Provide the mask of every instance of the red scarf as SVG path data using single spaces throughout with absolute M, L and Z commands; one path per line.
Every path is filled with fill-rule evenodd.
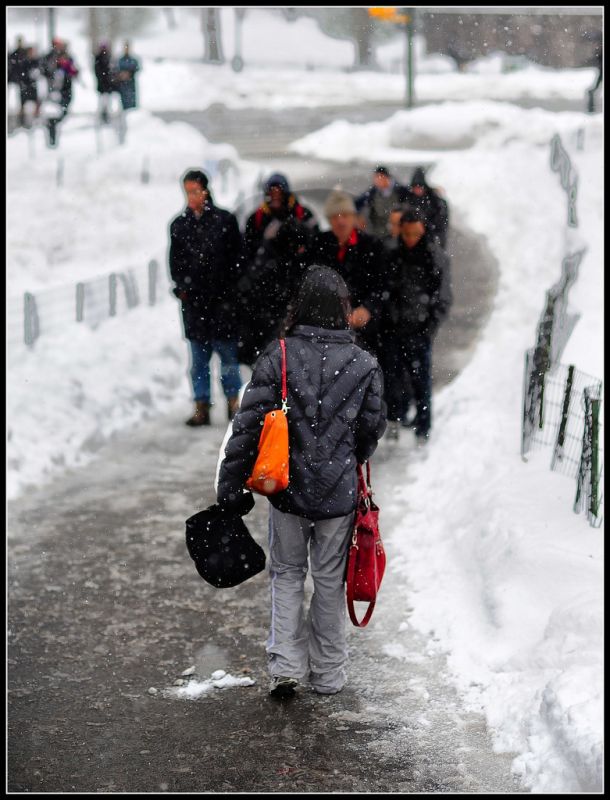
M 347 253 L 348 247 L 356 245 L 358 241 L 358 236 L 356 228 L 354 228 L 351 233 L 349 238 L 345 244 L 339 246 L 337 254 L 337 260 L 342 264 Z

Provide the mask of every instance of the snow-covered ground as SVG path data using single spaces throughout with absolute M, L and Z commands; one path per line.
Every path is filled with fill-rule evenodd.
M 367 126 L 338 122 L 295 143 L 297 152 L 341 160 L 435 161 L 431 177 L 472 229 L 485 236 L 501 268 L 495 307 L 473 357 L 462 373 L 436 396 L 434 430 L 427 458 L 405 465 L 403 479 L 397 474 L 393 503 L 381 513 L 397 524 L 384 532 L 414 610 L 407 623 L 441 638 L 457 683 L 470 705 L 486 714 L 496 749 L 519 753 L 513 767 L 533 792 L 594 792 L 602 790 L 602 671 L 603 532 L 572 511 L 576 482 L 549 470 L 550 452 L 540 449 L 524 464 L 519 455 L 523 354 L 533 344 L 546 290 L 559 278 L 563 256 L 585 244 L 588 248 L 568 305 L 581 316 L 561 360 L 603 379 L 603 126 L 601 116 L 518 108 L 509 102 L 526 97 L 582 99 L 595 74 L 592 70 L 547 70 L 537 67 L 501 75 L 493 58 L 462 75 L 438 58 L 427 60 L 420 50 L 416 97 L 437 102 Z M 44 149 L 42 133 L 12 135 L 7 143 L 7 285 L 9 326 L 25 292 L 55 291 L 61 308 L 76 283 L 131 266 L 141 271 L 152 257 L 164 267 L 168 221 L 184 205 L 178 177 L 188 166 L 201 165 L 210 171 L 217 202 L 231 209 L 241 193 L 251 194 L 258 166 L 240 160 L 231 146 L 212 145 L 187 125 L 162 123 L 150 113 L 157 110 L 205 108 L 215 101 L 235 106 L 281 107 L 402 98 L 405 76 L 388 73 L 350 73 L 353 45 L 325 37 L 310 19 L 289 23 L 270 11 L 249 11 L 243 26 L 244 72 L 201 64 L 201 30 L 182 24 L 191 9 L 177 9 L 178 30 L 169 32 L 160 10 L 148 30 L 133 40 L 133 52 L 142 58 L 141 108 L 129 114 L 127 142 L 119 147 L 112 131 L 103 131 L 100 140 L 79 116 L 97 108 L 84 29 L 75 10 L 58 8 L 58 34 L 67 37 L 84 72 L 57 151 Z M 176 304 L 162 280 L 158 306 L 142 306 L 101 323 L 94 329 L 66 320 L 66 326 L 43 334 L 30 352 L 12 343 L 8 350 L 7 425 L 8 494 L 11 499 L 68 467 L 86 463 L 112 434 L 181 405 L 188 407 L 187 355 Z M 578 229 L 567 229 L 567 197 L 550 165 L 550 139 L 558 132 L 579 174 Z M 8 45 L 21 33 L 35 43 L 41 29 L 8 12 Z M 223 8 L 225 53 L 233 54 L 233 11 Z M 382 66 L 400 58 L 399 44 L 388 44 L 378 52 Z M 221 158 L 233 164 L 224 181 L 218 171 Z M 400 651 L 400 640 L 388 643 L 389 652 Z M 151 181 L 141 182 L 145 160 Z

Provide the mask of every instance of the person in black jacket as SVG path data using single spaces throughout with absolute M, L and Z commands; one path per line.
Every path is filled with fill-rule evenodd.
M 110 43 L 105 42 L 101 42 L 98 50 L 94 58 L 94 71 L 96 79 L 96 86 L 99 97 L 99 101 L 100 119 L 102 123 L 109 123 L 110 119 L 110 110 L 112 93 L 115 89 L 115 72 L 112 60 Z
M 295 296 L 308 263 L 309 246 L 312 237 L 319 229 L 312 211 L 302 204 L 291 190 L 287 179 L 283 174 L 275 173 L 264 184 L 264 201 L 247 219 L 244 236 L 247 264 L 247 269 L 242 289 L 251 296 L 247 326 L 243 336 L 243 346 L 240 351 L 240 361 L 251 365 L 270 340 L 274 337 L 287 311 L 288 304 Z
M 331 225 L 331 230 L 319 233 L 314 239 L 311 254 L 312 263 L 331 267 L 342 275 L 350 292 L 350 299 L 353 310 L 350 320 L 351 327 L 358 332 L 357 342 L 362 346 L 376 354 L 378 346 L 378 326 L 381 309 L 381 297 L 385 287 L 386 261 L 383 244 L 380 240 L 357 228 L 357 211 L 352 197 L 346 192 L 334 190 L 328 197 L 324 207 L 324 212 Z
M 233 214 L 215 205 L 208 187 L 208 177 L 201 170 L 189 170 L 182 179 L 187 201 L 187 208 L 171 221 L 169 260 L 171 277 L 175 284 L 174 293 L 181 301 L 185 337 L 189 340 L 192 358 L 191 375 L 196 413 L 185 422 L 190 426 L 209 425 L 211 396 L 209 361 L 214 351 L 218 353 L 221 360 L 221 382 L 227 401 L 229 418 L 233 417 L 239 405 L 238 395 L 241 385 L 238 357 L 238 328 L 240 303 L 236 288 L 239 283 L 243 268 L 243 245 L 236 218 Z
M 31 46 L 26 48 L 26 55 L 22 62 L 21 71 L 21 75 L 19 83 L 20 95 L 20 106 L 19 121 L 22 126 L 26 126 L 26 106 L 30 103 L 33 107 L 32 116 L 38 117 L 40 108 L 40 102 L 38 92 L 38 79 L 41 75 L 39 60 L 34 47 Z
M 436 241 L 428 235 L 423 216 L 418 209 L 409 209 L 402 215 L 398 246 L 389 253 L 388 295 L 384 303 L 382 326 L 382 351 L 390 436 L 398 439 L 400 421 L 406 414 L 411 400 L 415 400 L 416 414 L 413 425 L 418 442 L 424 442 L 429 436 L 432 421 L 431 408 L 432 391 L 431 374 L 432 340 L 439 326 L 447 314 L 452 302 L 450 267 L 449 257 Z
M 325 695 L 340 691 L 346 680 L 347 649 L 345 627 L 345 568 L 357 497 L 357 465 L 369 460 L 386 428 L 382 373 L 376 359 L 354 343 L 354 335 L 349 329 L 350 304 L 346 284 L 334 270 L 313 265 L 307 271 L 295 305 L 285 322 L 289 441 L 289 488 L 270 496 L 269 549 L 272 606 L 271 625 L 267 648 L 272 695 L 292 694 L 300 681 L 307 676 L 314 690 Z M 243 490 L 255 462 L 264 415 L 279 406 L 281 379 L 281 350 L 277 339 L 270 343 L 257 361 L 232 429 L 219 472 L 217 496 L 220 506 L 237 508 L 243 501 Z M 304 586 L 308 565 L 308 544 L 314 588 L 307 621 L 303 611 Z
M 406 201 L 409 206 L 419 209 L 424 215 L 427 231 L 430 236 L 437 238 L 442 247 L 446 249 L 449 223 L 449 216 L 448 205 L 445 199 L 440 195 L 439 190 L 427 185 L 424 168 L 418 167 L 414 171 L 410 184 L 407 189 Z
M 27 57 L 27 48 L 24 43 L 24 40 L 22 36 L 18 36 L 16 40 L 16 48 L 8 56 L 7 82 L 9 83 L 20 84 L 23 71 L 23 64 Z

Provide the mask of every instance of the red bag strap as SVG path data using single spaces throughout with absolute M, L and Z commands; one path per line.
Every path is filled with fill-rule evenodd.
M 358 621 L 355 611 L 353 596 L 353 589 L 355 578 L 355 573 L 356 563 L 355 552 L 356 546 L 351 544 L 348 556 L 347 587 L 346 598 L 349 616 L 353 624 L 358 627 L 365 627 L 368 623 L 375 607 L 375 600 L 369 602 L 368 608 L 362 620 Z
M 287 401 L 287 378 L 286 355 L 285 339 L 280 338 L 279 340 L 281 351 L 282 363 L 282 410 L 286 415 L 288 410 Z
M 370 462 L 366 461 L 366 480 L 364 476 L 362 464 L 357 464 L 358 484 L 358 491 L 365 499 L 368 502 L 372 496 Z

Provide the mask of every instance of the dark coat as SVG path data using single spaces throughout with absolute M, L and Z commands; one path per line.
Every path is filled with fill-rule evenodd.
M 268 498 L 277 510 L 315 520 L 344 516 L 355 509 L 357 484 L 356 464 L 364 462 L 373 454 L 386 426 L 386 411 L 383 399 L 383 377 L 376 359 L 354 343 L 352 332 L 297 325 L 286 338 L 287 364 L 289 451 L 289 485 L 287 489 Z M 219 475 L 218 503 L 229 502 L 242 491 L 255 463 L 262 423 L 266 413 L 280 406 L 281 354 L 279 343 L 275 339 L 258 359 L 234 421 L 232 435 L 227 444 Z
M 22 63 L 22 70 L 19 82 L 20 93 L 20 97 L 22 105 L 26 102 L 31 101 L 38 102 L 38 87 L 37 82 L 40 72 L 39 59 L 26 56 Z
M 450 270 L 450 261 L 448 256 L 438 243 L 425 234 L 415 247 L 408 249 L 399 238 L 397 248 L 389 252 L 388 296 L 384 304 L 382 327 L 383 335 L 397 335 L 401 337 L 420 334 L 433 335 L 447 314 L 452 302 Z
M 135 74 L 140 68 L 139 61 L 134 57 L 130 55 L 122 55 L 117 64 L 117 73 L 116 82 L 121 99 L 122 106 L 124 110 L 128 110 L 137 106 L 137 92 L 136 87 Z
M 424 183 L 425 193 L 422 197 L 418 197 L 409 188 L 407 192 L 406 201 L 408 205 L 421 210 L 425 218 L 426 230 L 432 237 L 437 238 L 442 247 L 446 248 L 449 220 L 448 203 L 434 189 Z
M 114 80 L 114 71 L 110 54 L 107 50 L 102 50 L 96 54 L 94 61 L 94 71 L 97 82 L 97 93 L 110 93 L 115 89 Z
M 383 243 L 378 239 L 365 232 L 353 229 L 354 244 L 348 243 L 343 260 L 339 259 L 340 251 L 338 240 L 332 231 L 326 231 L 317 235 L 314 240 L 311 253 L 311 263 L 335 269 L 344 279 L 350 292 L 351 307 L 365 306 L 371 314 L 371 319 L 365 327 L 359 330 L 359 341 L 366 347 L 375 351 L 377 347 L 378 329 L 382 306 L 381 299 L 386 287 L 387 262 Z
M 276 335 L 280 324 L 286 316 L 288 305 L 298 291 L 304 273 L 309 263 L 309 249 L 313 235 L 319 230 L 311 210 L 300 204 L 294 195 L 289 195 L 287 205 L 278 211 L 270 209 L 265 202 L 247 219 L 244 236 L 247 264 L 242 287 L 250 296 L 249 311 L 242 337 L 244 345 L 239 358 L 245 363 L 253 364 L 260 353 Z
M 24 66 L 27 60 L 27 48 L 19 47 L 8 55 L 8 60 L 7 83 L 13 83 L 20 84 L 24 70 Z
M 181 299 L 185 338 L 206 343 L 214 339 L 237 339 L 240 310 L 240 297 L 237 289 L 243 270 L 243 252 L 242 239 L 235 216 L 231 213 L 214 205 L 210 198 L 199 221 L 188 207 L 170 223 L 169 272 L 176 285 L 173 293 Z

